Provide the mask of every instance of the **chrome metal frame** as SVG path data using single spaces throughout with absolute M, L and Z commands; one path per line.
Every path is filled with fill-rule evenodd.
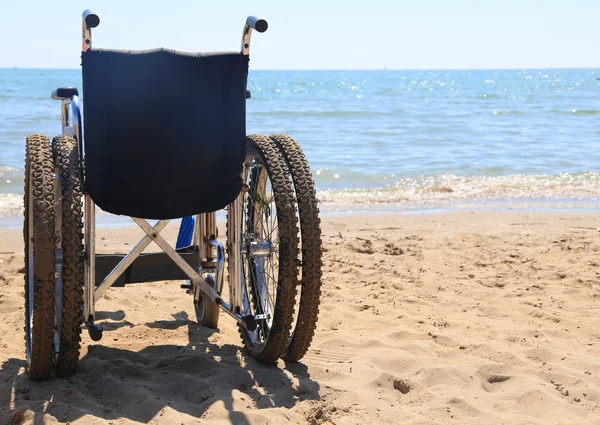
M 178 266 L 189 278 L 194 285 L 198 287 L 215 303 L 220 304 L 221 300 L 220 295 L 203 279 L 200 276 L 175 250 L 169 243 L 165 241 L 163 237 L 143 219 L 131 217 L 134 222 L 162 249 Z M 138 255 L 132 254 L 133 258 L 131 261 Z M 168 220 L 162 220 L 158 223 L 165 221 L 168 223 Z M 123 261 L 129 257 L 128 255 Z
M 93 322 L 94 310 L 94 303 L 102 297 L 105 293 L 151 242 L 156 243 L 187 276 L 192 284 L 200 290 L 228 314 L 244 327 L 248 325 L 243 316 L 233 311 L 228 303 L 224 301 L 216 290 L 211 287 L 201 275 L 205 270 L 195 271 L 159 233 L 164 229 L 170 220 L 160 220 L 152 228 L 145 219 L 130 217 L 146 234 L 130 252 L 124 257 L 95 290 L 93 290 L 94 276 L 94 269 L 92 263 L 92 256 L 86 254 L 86 263 L 88 267 L 85 274 L 85 316 L 88 322 Z M 222 245 L 214 239 L 210 244 L 216 248 L 218 255 L 217 268 L 217 280 L 222 282 L 224 258 L 224 251 Z M 88 246 L 87 241 L 94 241 L 92 226 L 88 226 L 87 230 L 90 234 L 86 242 L 86 247 Z M 86 205 L 94 203 L 86 194 Z M 88 247 L 93 250 L 92 243 Z
M 246 23 L 244 27 L 242 38 L 241 49 L 241 53 L 245 55 L 249 55 L 251 37 L 252 31 L 252 27 L 250 26 Z
M 228 281 L 231 306 L 236 313 L 242 313 L 243 305 L 242 293 L 244 292 L 242 286 L 243 264 L 241 260 L 241 251 L 242 213 L 242 207 L 243 191 L 235 200 L 230 203 L 228 207 L 227 234 L 227 250 L 229 258 Z
M 84 285 L 84 321 L 89 322 L 94 320 L 95 312 L 95 249 L 95 204 L 89 195 L 85 192 L 84 197 Z
M 218 294 L 222 294 L 224 276 L 225 250 L 221 242 L 216 239 L 217 230 L 216 221 L 216 212 L 198 214 L 195 217 L 193 239 L 193 244 L 198 247 L 201 267 L 198 271 L 204 280 L 208 275 L 213 274 L 216 285 L 215 289 Z M 196 292 L 190 290 L 189 292 L 196 294 Z M 187 281 L 188 285 L 191 281 Z
M 82 119 L 79 96 L 75 95 L 68 99 L 62 99 L 54 98 L 62 101 L 61 104 L 61 115 L 62 135 L 69 136 L 75 138 L 80 145 L 82 141 Z
M 196 215 L 194 234 L 194 243 L 199 249 L 201 267 L 199 271 L 204 278 L 206 274 L 215 273 L 216 290 L 220 295 L 223 289 L 224 275 L 225 250 L 221 242 L 217 240 L 217 235 L 216 212 L 210 212 Z
M 225 251 L 224 247 L 220 241 L 214 239 L 209 242 L 216 250 L 217 260 L 215 275 L 215 280 L 217 287 L 217 293 L 222 294 L 224 279 Z
M 82 21 L 82 52 L 86 51 L 92 47 L 92 34 L 91 30 L 92 29 L 87 26 L 85 18 L 83 18 Z
M 92 33 L 91 29 L 97 27 L 100 21 L 98 15 L 94 14 L 91 10 L 87 9 L 82 14 L 82 52 L 86 51 L 92 47 Z
M 259 19 L 253 16 L 249 16 L 247 19 L 243 30 L 241 48 L 241 53 L 244 55 L 249 55 L 250 45 L 252 30 L 255 29 L 261 33 L 267 31 L 268 25 L 266 21 L 262 19 Z

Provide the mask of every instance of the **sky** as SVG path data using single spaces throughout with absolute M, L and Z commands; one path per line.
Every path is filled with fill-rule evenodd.
M 212 0 L 85 0 L 0 0 L 0 67 L 47 68 L 78 68 L 80 61 L 81 37 L 81 13 L 85 7 L 100 15 L 101 25 L 93 31 L 93 47 L 139 49 L 163 47 L 186 51 L 234 51 L 240 48 L 242 27 L 248 15 L 256 15 L 269 21 L 269 30 L 263 34 L 253 33 L 251 49 L 251 68 L 256 69 L 445 69 L 535 68 L 600 68 L 600 0 L 344 0 L 278 0 Z

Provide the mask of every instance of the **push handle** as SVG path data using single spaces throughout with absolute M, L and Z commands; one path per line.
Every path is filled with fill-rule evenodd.
M 82 52 L 86 52 L 88 50 L 92 47 L 92 28 L 96 28 L 99 24 L 100 20 L 99 16 L 94 13 L 91 10 L 87 9 L 82 13 Z
M 87 9 L 83 12 L 82 16 L 83 20 L 89 29 L 90 28 L 95 28 L 99 25 L 100 21 L 100 17 L 91 11 L 91 10 Z
M 268 24 L 266 20 L 257 18 L 258 17 L 250 16 L 247 18 L 246 25 L 247 25 L 260 33 L 261 33 L 265 32 L 268 28 Z
M 249 55 L 250 41 L 252 30 L 256 30 L 257 32 L 261 33 L 265 32 L 268 28 L 268 24 L 266 20 L 257 18 L 253 16 L 249 16 L 246 21 L 243 32 L 241 50 L 242 55 Z

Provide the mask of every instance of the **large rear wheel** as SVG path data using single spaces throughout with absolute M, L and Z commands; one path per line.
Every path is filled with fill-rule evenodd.
M 50 378 L 55 357 L 55 282 L 55 255 L 56 243 L 55 220 L 54 162 L 49 138 L 40 134 L 32 134 L 26 138 L 24 205 L 24 228 L 25 288 L 25 329 L 26 351 L 29 377 L 33 380 L 42 380 Z
M 247 141 L 246 159 L 244 167 L 245 190 L 241 194 L 241 266 L 233 264 L 229 257 L 229 267 L 241 267 L 240 278 L 241 314 L 258 317 L 256 330 L 249 330 L 240 326 L 240 330 L 244 344 L 251 355 L 266 364 L 274 364 L 284 353 L 288 344 L 292 325 L 297 282 L 298 229 L 294 196 L 291 180 L 284 160 L 274 142 L 263 135 L 250 135 Z
M 83 226 L 82 179 L 77 142 L 73 138 L 66 136 L 58 136 L 53 139 L 53 148 L 56 168 L 60 178 L 61 226 L 62 276 L 62 294 L 60 328 L 60 342 L 57 366 L 57 375 L 62 376 L 71 376 L 76 372 L 78 364 L 81 339 L 81 327 L 83 319 L 84 262 L 83 249 Z

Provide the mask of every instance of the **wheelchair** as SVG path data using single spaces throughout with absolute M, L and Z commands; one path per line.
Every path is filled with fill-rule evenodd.
M 61 101 L 62 134 L 51 139 L 37 132 L 26 137 L 24 209 L 25 275 L 25 335 L 28 374 L 33 381 L 72 375 L 77 372 L 83 325 L 93 341 L 99 341 L 104 331 L 95 320 L 95 304 L 111 286 L 157 281 L 184 281 L 181 287 L 191 295 L 199 324 L 216 329 L 221 311 L 237 322 L 243 344 L 251 356 L 265 364 L 300 360 L 308 350 L 315 331 L 319 309 L 322 255 L 319 212 L 311 170 L 298 143 L 286 134 L 246 135 L 246 101 L 251 97 L 247 87 L 250 41 L 253 30 L 262 33 L 268 29 L 266 20 L 248 17 L 244 26 L 240 51 L 220 53 L 187 53 L 164 49 L 125 51 L 92 48 L 92 29 L 99 26 L 99 16 L 87 9 L 82 16 L 82 76 L 85 109 L 74 86 L 52 90 L 51 98 Z M 95 215 L 96 205 L 106 212 L 131 218 L 146 235 L 126 254 L 95 254 Z M 177 246 L 171 246 L 160 234 L 170 220 L 182 219 Z M 218 240 L 217 211 L 226 209 L 226 246 Z M 162 249 L 158 252 L 142 252 L 153 242 Z

